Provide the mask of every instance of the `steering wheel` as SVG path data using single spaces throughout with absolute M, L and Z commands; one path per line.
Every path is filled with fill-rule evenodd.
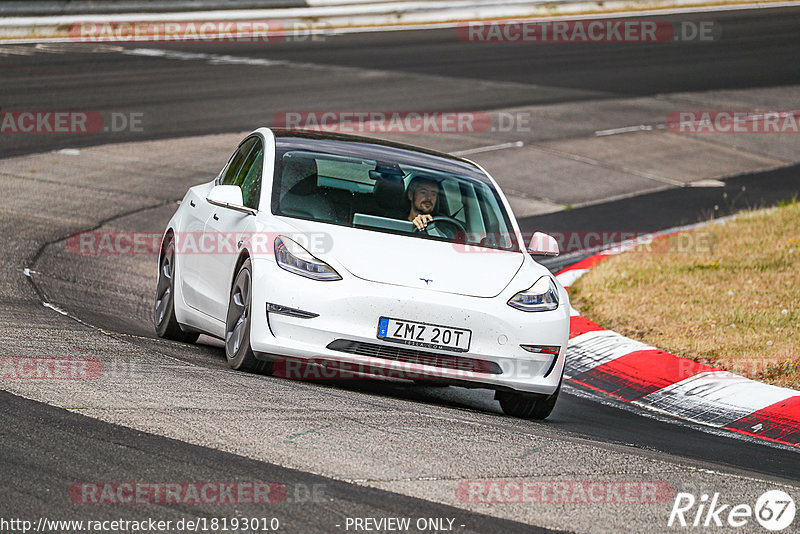
M 427 223 L 427 225 L 423 231 L 432 235 L 439 237 L 444 237 L 449 239 L 453 239 L 460 234 L 465 236 L 466 232 L 466 227 L 458 220 L 448 216 L 439 216 L 434 216 L 432 220 Z

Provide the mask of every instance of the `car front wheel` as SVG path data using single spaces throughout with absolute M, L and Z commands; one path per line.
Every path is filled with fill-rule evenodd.
M 272 362 L 258 360 L 255 356 L 250 345 L 251 306 L 252 292 L 252 270 L 251 263 L 248 258 L 240 268 L 235 279 L 231 290 L 226 320 L 225 347 L 226 356 L 231 369 L 269 374 L 272 369 Z
M 550 395 L 542 395 L 522 392 L 502 391 L 498 390 L 496 393 L 496 398 L 499 402 L 504 413 L 509 416 L 527 419 L 543 420 L 549 416 L 554 408 L 557 401 L 561 386 L 560 382 L 558 387 L 554 393 Z

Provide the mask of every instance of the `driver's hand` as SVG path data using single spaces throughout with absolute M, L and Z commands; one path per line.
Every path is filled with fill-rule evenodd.
M 433 219 L 432 215 L 428 214 L 418 214 L 412 221 L 416 227 L 419 232 L 425 229 L 429 221 Z

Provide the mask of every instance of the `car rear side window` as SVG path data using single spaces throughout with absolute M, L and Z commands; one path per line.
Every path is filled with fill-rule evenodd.
M 263 146 L 259 139 L 249 154 L 237 176 L 236 185 L 239 185 L 242 191 L 244 205 L 254 209 L 258 209 L 260 196 L 263 164 Z
M 250 137 L 241 144 L 230 160 L 220 184 L 223 185 L 241 185 L 236 183 L 237 176 L 245 160 L 253 147 L 258 141 L 258 137 Z

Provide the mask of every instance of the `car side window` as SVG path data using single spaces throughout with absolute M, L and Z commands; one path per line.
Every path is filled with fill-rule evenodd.
M 461 185 L 456 180 L 445 180 L 442 185 L 445 195 L 446 201 L 450 215 L 462 222 L 466 222 L 466 215 L 464 209 L 464 205 L 462 197 Z
M 258 137 L 252 137 L 245 140 L 239 147 L 232 157 L 219 184 L 222 185 L 241 185 L 236 183 L 236 179 L 244 161 L 251 150 L 258 140 Z
M 258 209 L 260 195 L 263 164 L 263 146 L 260 140 L 258 140 L 242 166 L 236 178 L 236 185 L 239 185 L 242 191 L 244 205 L 254 209 Z

